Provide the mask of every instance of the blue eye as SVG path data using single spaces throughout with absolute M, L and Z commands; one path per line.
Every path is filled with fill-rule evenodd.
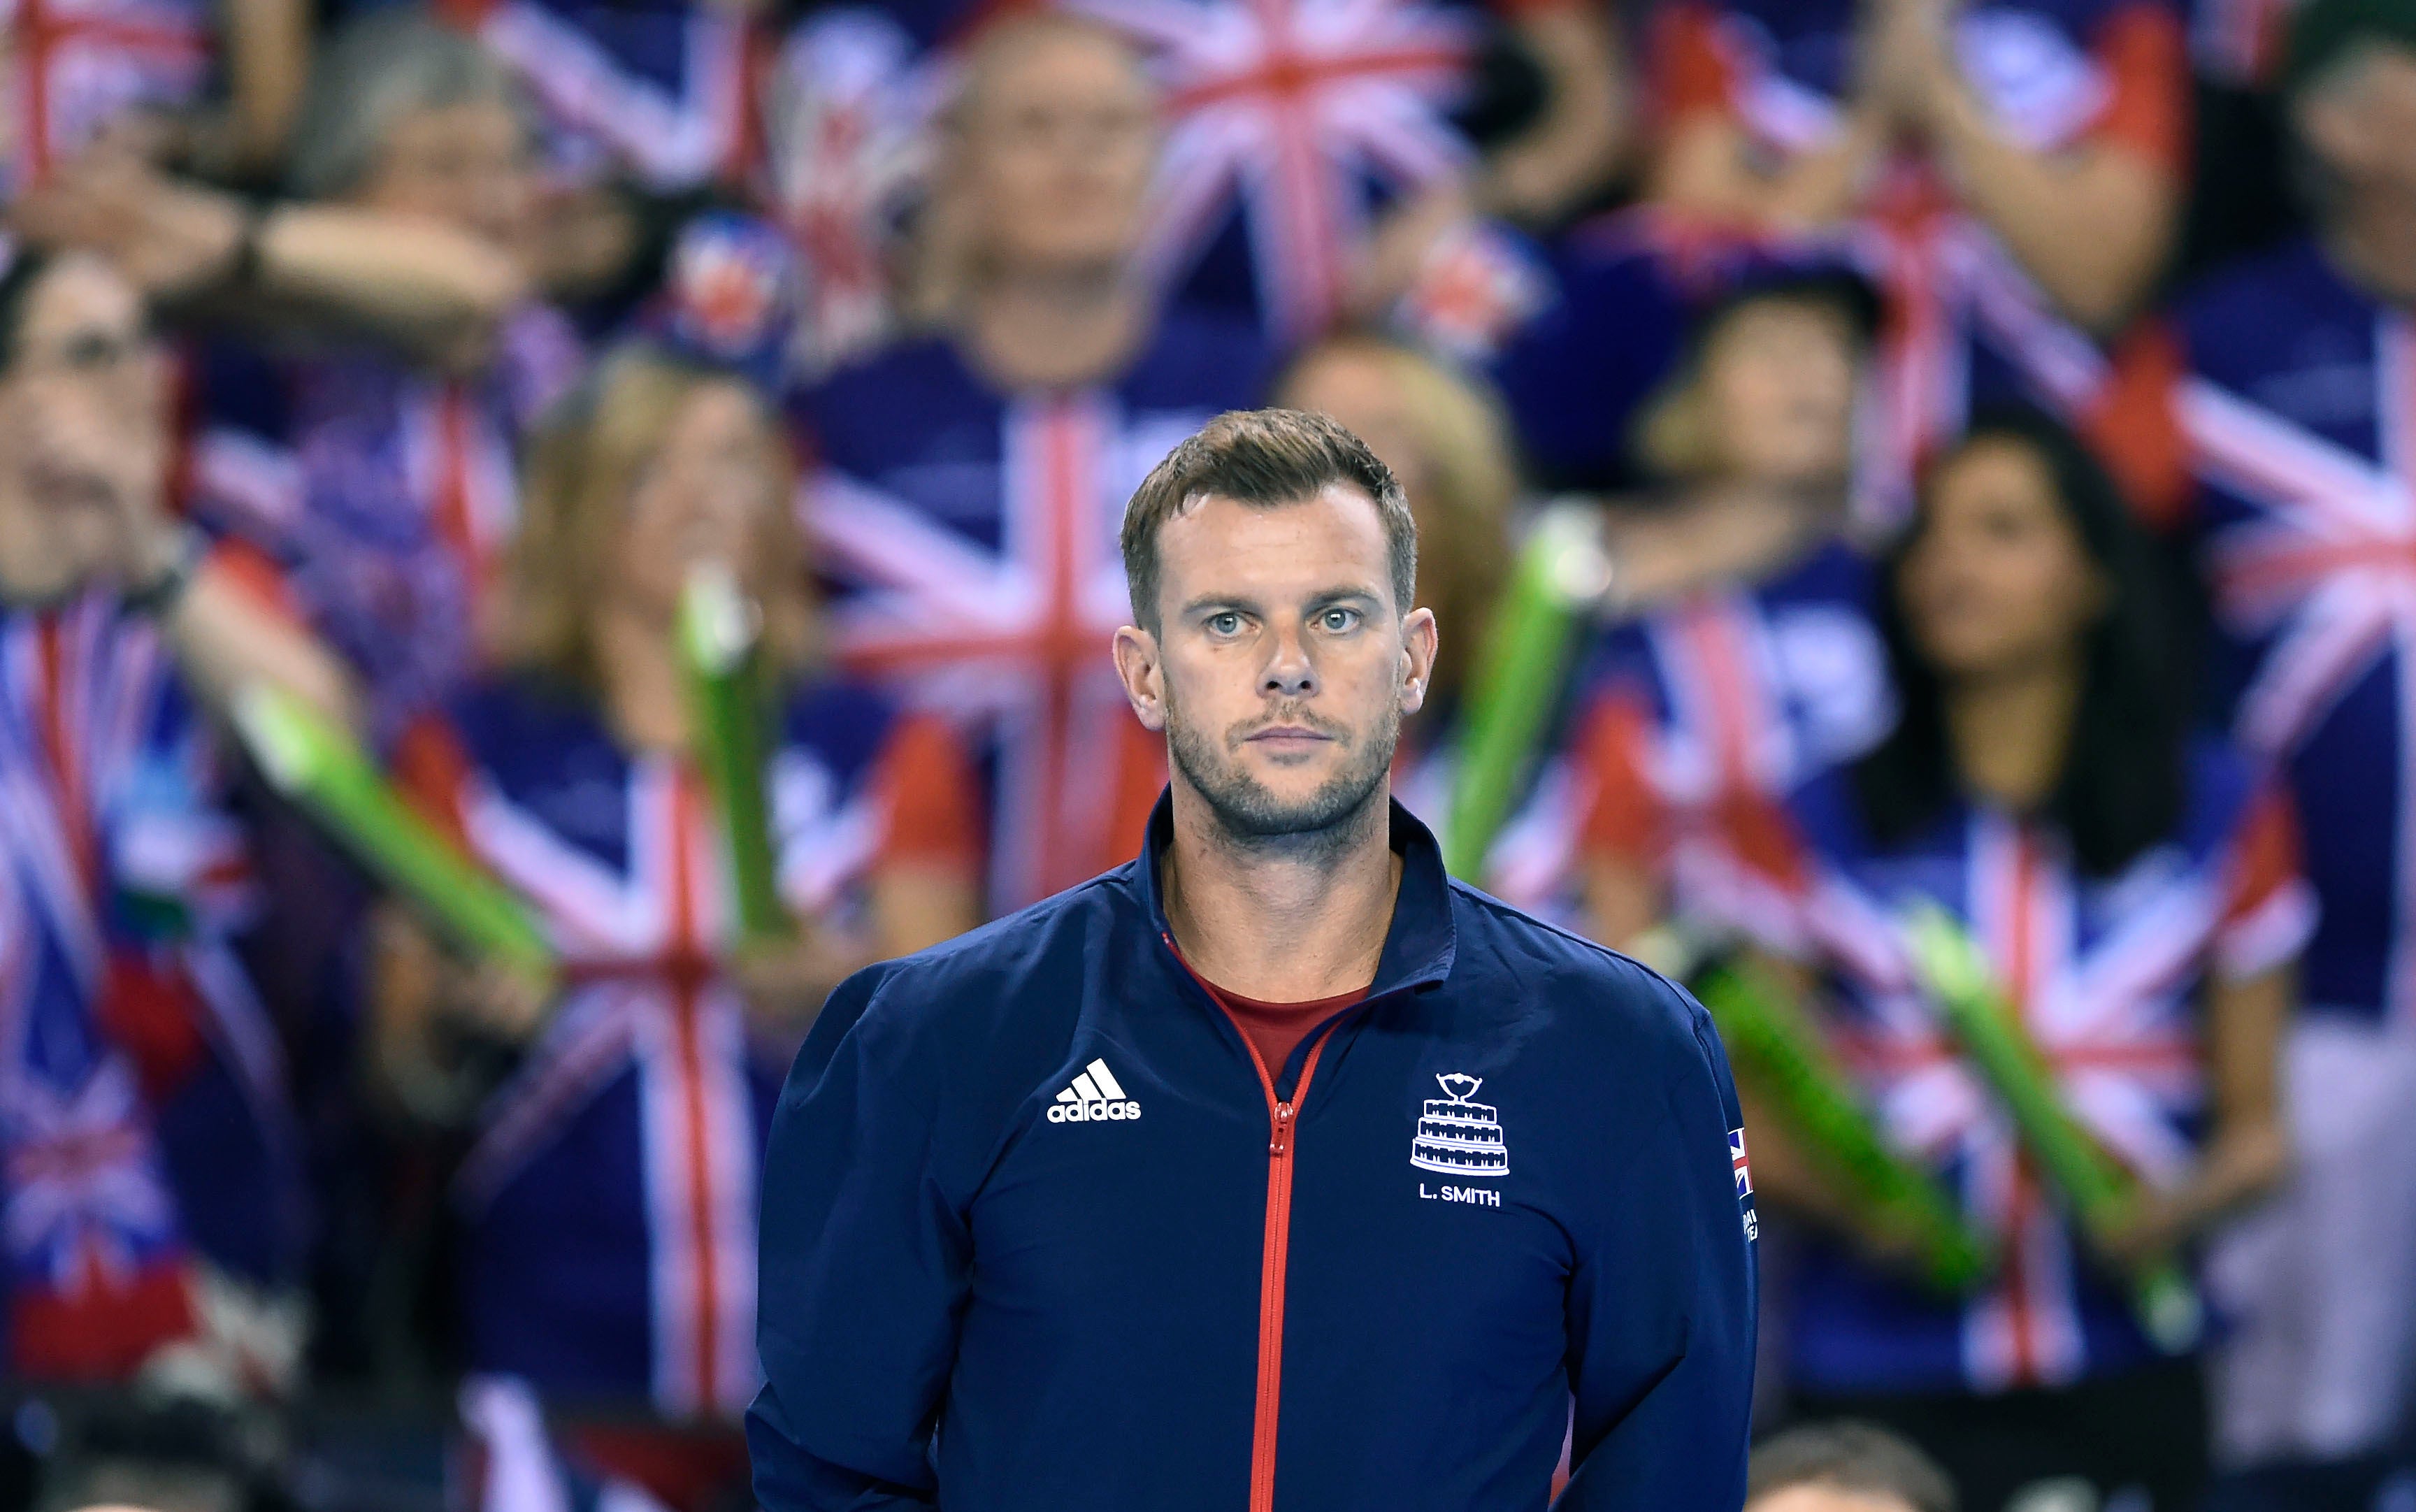
M 1206 627 L 1212 635 L 1227 636 L 1238 633 L 1241 627 L 1241 620 L 1238 613 L 1228 611 L 1210 616 L 1206 622 Z
M 1319 617 L 1320 626 L 1330 633 L 1344 633 L 1356 627 L 1361 616 L 1357 611 L 1337 607 L 1322 612 Z

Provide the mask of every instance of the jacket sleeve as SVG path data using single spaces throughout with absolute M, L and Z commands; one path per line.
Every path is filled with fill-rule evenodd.
M 1571 1479 L 1558 1512 L 1735 1512 L 1744 1501 L 1754 1365 L 1757 1301 L 1750 1201 L 1735 1173 L 1729 1135 L 1743 1125 L 1728 1066 L 1706 1014 L 1688 998 L 1696 1054 L 1666 1090 L 1666 1104 L 1607 1191 L 1602 1221 L 1578 1263 L 1569 1289 L 1570 1379 L 1574 1401 Z
M 765 1382 L 747 1417 L 757 1502 L 768 1512 L 935 1507 L 937 1504 L 930 1444 L 952 1368 L 971 1263 L 971 1242 L 960 1214 L 942 1197 L 932 1167 L 938 1078 L 894 1016 L 880 1012 L 881 966 L 854 975 L 835 991 L 790 1073 L 772 1122 L 762 1182 L 758 1339 Z

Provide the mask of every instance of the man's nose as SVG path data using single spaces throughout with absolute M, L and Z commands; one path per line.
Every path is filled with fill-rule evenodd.
M 1304 698 L 1314 694 L 1317 687 L 1316 673 L 1306 650 L 1306 638 L 1296 629 L 1278 633 L 1274 654 L 1262 675 L 1262 691 L 1285 698 Z

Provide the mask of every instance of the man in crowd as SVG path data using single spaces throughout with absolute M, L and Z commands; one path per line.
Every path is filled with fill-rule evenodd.
M 249 902 L 239 837 L 215 805 L 207 737 L 195 707 L 264 678 L 326 704 L 340 698 L 341 679 L 324 656 L 226 571 L 162 507 L 170 454 L 165 362 L 129 284 L 98 258 L 21 255 L 0 280 L 0 1172 L 7 1367 L 13 1377 L 106 1383 L 151 1370 L 220 1390 L 290 1385 L 300 1362 L 300 1171 L 278 1040 L 229 945 Z
M 1120 686 L 1142 725 L 1164 735 L 1173 773 L 1139 860 L 953 945 L 859 974 L 832 996 L 784 1090 L 765 1165 L 759 1339 L 767 1383 L 749 1417 L 758 1499 L 774 1512 L 837 1507 L 1491 1509 L 1538 1505 L 1567 1435 L 1573 1472 L 1561 1508 L 1723 1512 L 1743 1499 L 1755 1302 L 1744 1141 L 1724 1056 L 1700 1006 L 1655 975 L 1449 881 L 1432 836 L 1389 797 L 1398 725 L 1423 703 L 1438 642 L 1433 613 L 1415 604 L 1415 530 L 1397 480 L 1360 441 L 1325 417 L 1274 410 L 1225 415 L 1173 450 L 1133 495 L 1121 536 L 1134 619 L 1113 637 Z
M 803 403 L 823 468 L 808 517 L 822 564 L 847 591 L 837 610 L 841 654 L 974 728 L 989 776 L 990 902 L 1003 913 L 1077 882 L 1129 854 L 1160 779 L 1159 758 L 1135 733 L 1097 646 L 1127 615 L 1112 546 L 1121 502 L 1154 459 L 1214 414 L 1259 400 L 1266 363 L 1248 325 L 1155 307 L 1132 262 L 1156 150 L 1156 101 L 1132 49 L 1095 23 L 1046 15 L 999 22 L 975 45 L 942 138 L 943 166 L 929 218 L 928 274 L 942 330 L 839 372 Z

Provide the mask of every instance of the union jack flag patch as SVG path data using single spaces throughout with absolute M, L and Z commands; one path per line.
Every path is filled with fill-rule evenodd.
M 1745 1236 L 1749 1241 L 1758 1238 L 1758 1220 L 1752 1199 L 1752 1188 L 1748 1167 L 1744 1131 L 1741 1127 L 1729 1131 L 1729 1142 L 1737 1196 L 1742 1209 L 1742 1219 Z

